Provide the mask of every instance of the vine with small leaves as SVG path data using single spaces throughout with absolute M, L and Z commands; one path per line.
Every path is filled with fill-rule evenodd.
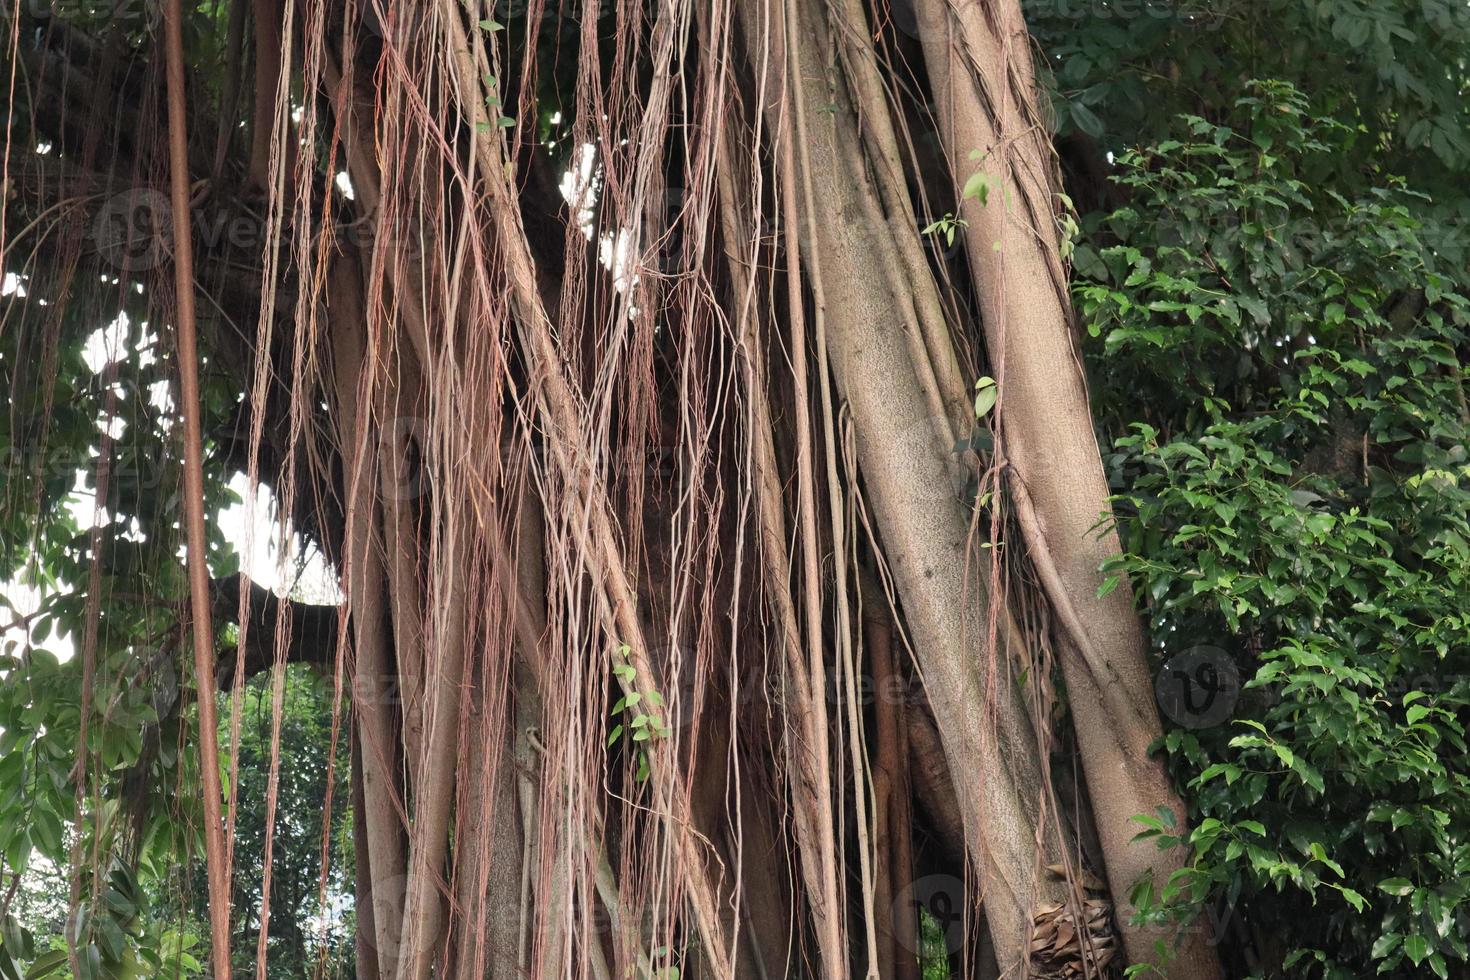
M 921 233 L 925 235 L 938 236 L 944 236 L 946 243 L 946 247 L 953 247 L 958 230 L 968 228 L 968 223 L 963 217 L 957 217 L 951 212 L 946 212 L 943 216 L 932 222 L 922 229 Z
M 655 689 L 647 688 L 646 693 L 641 693 L 637 668 L 630 661 L 631 648 L 625 643 L 616 649 L 613 673 L 627 692 L 614 703 L 611 714 L 622 719 L 615 723 L 608 736 L 607 747 L 614 747 L 627 733 L 636 747 L 637 768 L 635 778 L 640 782 L 646 780 L 650 771 L 650 761 L 645 745 L 652 738 L 667 738 L 672 731 L 661 714 L 642 710 L 644 706 L 653 709 L 665 707 L 664 697 Z

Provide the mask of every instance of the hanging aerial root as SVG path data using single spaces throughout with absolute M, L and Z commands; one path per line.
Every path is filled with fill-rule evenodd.
M 188 573 L 191 597 L 200 740 L 200 766 L 204 804 L 204 825 L 211 933 L 211 958 L 215 980 L 229 980 L 231 973 L 230 940 L 230 887 L 222 812 L 222 788 L 218 760 L 214 670 L 214 641 L 211 619 L 205 526 L 197 343 L 196 338 L 188 141 L 185 102 L 182 0 L 167 0 L 165 11 L 171 199 L 175 248 L 174 270 L 176 303 L 175 316 L 185 459 L 184 500 L 187 534 Z

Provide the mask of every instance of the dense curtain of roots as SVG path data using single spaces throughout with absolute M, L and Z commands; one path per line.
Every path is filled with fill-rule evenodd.
M 1038 577 L 1012 548 L 991 432 L 969 405 L 974 379 L 989 373 L 970 275 L 942 236 L 919 234 L 978 165 L 944 154 L 916 32 L 947 29 L 885 4 L 804 0 L 575 0 L 525 3 L 235 0 L 225 9 L 188 15 L 190 164 L 207 388 L 245 393 L 215 400 L 210 461 L 218 480 L 237 470 L 274 491 L 280 522 L 326 554 L 345 602 L 336 610 L 276 603 L 236 583 L 216 612 L 239 627 L 237 646 L 222 655 L 224 751 L 238 766 L 241 677 L 273 666 L 278 718 L 287 661 L 311 661 L 332 680 L 343 711 L 324 751 L 353 787 L 323 805 L 353 808 L 359 977 L 648 977 L 917 976 L 921 911 L 958 969 L 1013 968 L 1018 933 L 1038 975 L 1081 976 L 1109 968 L 1115 941 L 1077 773 L 1054 774 L 1052 651 L 1053 612 Z M 63 334 L 96 330 L 125 306 L 171 359 L 171 248 L 152 192 L 166 185 L 161 34 L 144 18 L 94 30 L 16 9 L 8 30 L 11 124 L 5 167 L 4 268 L 28 268 L 28 301 L 5 297 L 9 381 L 35 392 L 26 432 L 45 443 Z M 896 351 L 922 412 L 917 427 L 856 396 L 889 383 L 856 367 L 875 348 Z M 1017 868 L 989 855 L 983 825 L 998 785 L 1009 785 L 1030 857 Z M 916 617 L 932 575 L 965 584 L 944 657 Z M 944 568 L 890 515 L 943 513 Z M 86 599 L 85 665 L 98 671 L 96 627 L 112 604 L 96 576 Z M 884 488 L 921 457 L 936 478 L 917 504 Z M 121 195 L 133 204 L 124 255 L 95 231 Z M 74 855 L 72 904 L 94 902 L 96 855 Z M 881 323 L 854 315 L 878 288 L 907 299 Z M 77 799 L 106 795 L 84 739 Z M 101 501 L 116 450 L 105 436 L 94 464 Z M 176 440 L 172 411 L 128 422 Z M 42 501 L 21 499 L 13 472 L 6 506 L 35 516 Z M 961 759 L 955 719 L 971 727 L 979 755 Z M 136 807 L 180 807 L 165 786 Z M 100 523 L 87 550 L 95 573 L 107 530 Z M 134 394 L 103 377 L 108 406 Z M 992 876 L 1016 897 L 986 901 Z M 176 524 L 149 529 L 177 545 Z

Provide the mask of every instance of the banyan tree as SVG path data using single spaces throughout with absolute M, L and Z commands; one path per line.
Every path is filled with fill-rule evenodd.
M 1074 221 L 1018 0 L 414 0 L 300 0 L 32 5 L 16 1 L 7 19 L 0 369 L 12 391 L 4 500 L 6 576 L 45 566 L 70 583 L 44 611 L 72 634 L 81 682 L 59 697 L 27 838 L 67 881 L 68 951 L 41 967 L 87 975 L 153 975 L 127 892 L 167 846 L 204 856 L 209 913 L 211 975 L 268 974 L 271 901 L 240 901 L 240 694 L 246 677 L 268 676 L 277 735 L 288 664 L 311 664 L 333 692 L 331 737 L 314 747 L 333 775 L 315 828 L 282 826 L 274 802 L 291 769 L 270 753 L 261 895 L 288 834 L 319 836 L 324 867 L 346 859 L 351 892 L 321 907 L 353 919 L 356 978 L 918 978 L 921 945 L 939 943 L 957 976 L 1085 978 L 1153 962 L 1180 980 L 1220 976 L 1208 928 L 1133 914 L 1139 889 L 1163 890 L 1182 857 L 1137 836 L 1140 813 L 1183 830 L 1186 814 L 1151 746 L 1161 730 L 1131 589 L 1099 570 L 1117 550 L 1067 286 Z M 316 556 L 334 592 L 312 603 L 251 581 L 217 516 L 244 480 L 247 523 Z M 334 846 L 332 814 L 350 813 L 350 845 Z

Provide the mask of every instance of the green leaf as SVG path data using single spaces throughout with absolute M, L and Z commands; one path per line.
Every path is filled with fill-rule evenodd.
M 985 417 L 995 405 L 998 395 L 998 388 L 993 378 L 983 377 L 976 382 L 976 394 L 974 408 L 977 419 Z
M 1109 272 L 1106 264 L 1092 247 L 1084 243 L 1076 245 L 1071 256 L 1073 269 L 1080 275 L 1099 282 L 1106 282 L 1109 277 Z
M 35 960 L 25 975 L 25 980 L 40 980 L 58 973 L 68 966 L 68 952 L 64 949 L 49 952 L 42 955 Z
M 1398 948 L 1402 940 L 1402 936 L 1397 933 L 1386 933 L 1379 936 L 1372 947 L 1370 954 L 1374 959 L 1382 959 L 1387 957 Z
M 1094 138 L 1100 138 L 1104 132 L 1103 122 L 1089 109 L 1078 101 L 1070 102 L 1068 107 L 1072 118 L 1078 128 L 1088 135 Z
M 976 172 L 967 179 L 962 192 L 962 199 L 978 199 L 982 206 L 987 203 L 992 184 L 992 178 L 983 172 Z
M 5 849 L 5 857 L 7 865 L 7 870 L 13 873 L 23 873 L 28 865 L 32 850 L 31 838 L 28 830 L 22 830 L 13 836 Z

